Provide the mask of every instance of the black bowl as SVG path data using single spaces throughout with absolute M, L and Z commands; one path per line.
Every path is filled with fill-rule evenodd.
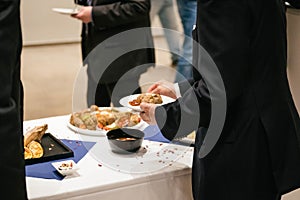
M 139 150 L 143 141 L 144 137 L 144 133 L 141 131 L 136 129 L 126 128 L 122 128 L 120 129 L 116 129 L 112 130 L 107 133 L 107 138 L 112 151 L 112 152 L 124 154 L 133 153 Z

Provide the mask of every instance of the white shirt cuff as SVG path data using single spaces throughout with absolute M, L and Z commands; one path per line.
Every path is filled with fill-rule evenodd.
M 177 98 L 181 97 L 180 89 L 178 83 L 174 83 L 174 87 L 176 96 Z

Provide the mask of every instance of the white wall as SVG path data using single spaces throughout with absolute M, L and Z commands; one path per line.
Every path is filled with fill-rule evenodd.
M 21 14 L 23 37 L 23 42 L 24 46 L 31 45 L 41 45 L 57 43 L 80 42 L 81 22 L 76 19 L 72 18 L 68 15 L 63 15 L 52 11 L 52 8 L 73 8 L 74 6 L 73 0 L 21 0 Z M 156 17 L 153 22 L 152 25 L 156 27 L 161 27 L 160 23 Z M 158 36 L 163 35 L 163 31 L 153 32 L 153 36 Z M 179 18 L 177 15 L 175 17 Z
M 68 15 L 64 15 L 53 12 L 51 8 L 73 8 L 74 6 L 73 0 L 21 0 L 21 14 L 23 37 L 23 45 L 34 45 L 54 43 L 69 42 L 76 42 L 80 41 L 81 22 L 73 18 Z
M 298 109 L 298 113 L 300 113 L 300 10 L 292 9 L 288 9 L 287 12 L 287 21 L 288 43 L 288 76 L 292 94 L 297 108 Z

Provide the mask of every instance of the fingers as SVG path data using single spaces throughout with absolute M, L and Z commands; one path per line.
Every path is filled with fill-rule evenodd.
M 84 6 L 86 7 L 82 7 L 77 14 L 73 14 L 70 16 L 76 18 L 80 20 L 84 23 L 88 23 L 91 22 L 91 18 L 92 8 L 91 6 Z
M 143 111 L 144 112 L 149 112 L 150 108 L 150 104 L 142 102 L 140 105 L 140 107 Z
M 159 85 L 160 84 L 156 83 L 152 85 L 148 88 L 147 92 L 151 93 L 155 93 L 152 91 L 156 90 Z
M 158 87 L 154 89 L 154 91 L 153 89 L 151 93 L 157 94 L 161 94 L 161 89 Z
M 147 103 L 141 103 L 140 106 L 140 108 L 144 111 L 140 113 L 140 115 L 143 120 L 144 121 L 148 123 L 148 124 L 152 124 L 152 125 L 156 124 L 155 115 L 155 111 L 156 105 Z
M 144 112 L 142 112 L 141 111 L 140 116 L 142 119 L 144 121 L 149 124 L 150 124 L 150 118 L 148 114 Z

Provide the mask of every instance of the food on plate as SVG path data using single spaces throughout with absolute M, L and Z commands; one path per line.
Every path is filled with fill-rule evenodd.
M 118 112 L 110 109 L 105 109 L 103 110 L 99 110 L 97 114 L 96 112 L 96 118 L 97 116 L 98 123 L 103 124 L 101 125 L 106 126 L 111 124 L 115 122 L 117 118 L 117 116 L 116 116 Z
M 27 146 L 31 141 L 35 140 L 39 142 L 41 141 L 41 139 L 45 133 L 48 128 L 48 125 L 47 124 L 43 124 L 45 125 L 37 126 L 35 127 L 26 132 L 24 136 L 24 146 Z
M 31 141 L 28 145 L 27 147 L 32 153 L 32 158 L 39 158 L 43 156 L 43 150 L 42 146 L 39 142 L 35 141 Z
M 25 145 L 24 150 L 24 158 L 27 159 L 31 159 L 33 156 L 31 150 L 27 147 Z
M 161 95 L 157 94 L 149 93 L 142 93 L 144 94 L 140 94 L 137 98 L 132 100 L 133 101 L 129 101 L 129 104 L 132 106 L 138 106 L 143 102 L 148 103 L 159 104 L 163 103 L 163 101 Z
M 96 130 L 97 122 L 97 118 L 94 113 L 89 110 L 85 110 L 81 112 L 77 112 L 72 114 L 70 119 L 70 123 L 75 126 L 82 129 Z
M 96 105 L 92 105 L 89 109 L 81 110 L 83 111 L 73 113 L 70 118 L 70 123 L 74 126 L 82 129 L 95 130 L 99 129 L 107 131 L 110 130 L 118 128 L 127 127 L 131 127 L 136 125 L 140 123 L 141 119 L 138 114 L 133 114 L 135 113 L 125 111 L 121 111 L 115 108 L 100 108 Z
M 40 126 L 36 126 L 28 131 L 24 134 L 24 158 L 26 159 L 39 158 L 43 156 L 44 151 L 41 144 L 41 140 L 43 136 L 48 128 L 48 125 L 46 124 Z
M 65 162 L 61 163 L 61 165 L 57 168 L 60 170 L 66 170 L 74 168 L 73 167 L 73 163 L 72 162 L 66 163 L 68 162 Z
M 74 172 L 79 169 L 78 168 L 76 164 L 73 160 L 64 160 L 66 161 L 62 161 L 51 163 L 54 168 L 61 174 L 64 176 L 70 175 L 74 173 Z

